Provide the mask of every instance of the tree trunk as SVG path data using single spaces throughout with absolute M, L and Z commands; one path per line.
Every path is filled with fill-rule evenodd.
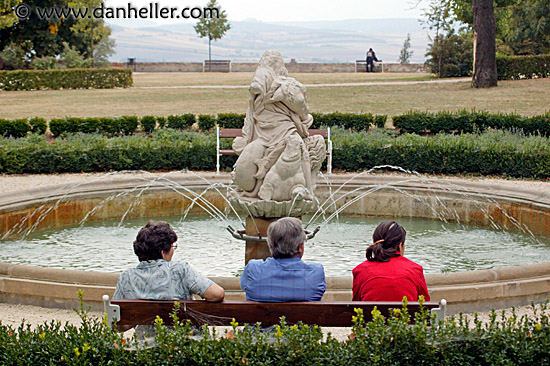
M 211 57 L 211 38 L 209 35 L 209 71 L 211 71 L 211 60 L 212 62 Z
M 473 27 L 474 35 L 474 64 L 473 71 L 472 86 L 476 88 L 484 88 L 497 86 L 496 53 L 495 36 L 496 38 L 496 25 L 493 4 L 493 0 L 472 0 L 473 13 L 474 19 Z

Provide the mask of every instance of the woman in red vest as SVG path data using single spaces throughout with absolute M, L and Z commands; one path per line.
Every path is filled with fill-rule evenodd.
M 425 302 L 430 300 L 422 267 L 404 257 L 406 231 L 402 226 L 393 221 L 384 221 L 378 225 L 373 234 L 373 244 L 368 247 L 366 251 L 367 260 L 353 269 L 353 301 L 402 301 L 406 295 L 408 301 L 417 301 L 420 295 L 424 296 Z

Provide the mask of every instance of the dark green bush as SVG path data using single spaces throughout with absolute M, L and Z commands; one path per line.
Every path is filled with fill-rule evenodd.
M 103 117 L 99 119 L 99 123 L 98 130 L 99 132 L 110 136 L 114 136 L 119 134 L 121 130 L 121 119 L 117 118 Z
M 381 120 L 387 118 L 387 116 L 375 116 L 369 113 L 364 114 L 346 113 L 335 112 L 335 113 L 324 114 L 312 113 L 314 120 L 313 124 L 310 128 L 318 129 L 325 127 L 338 127 L 358 131 L 365 131 L 375 126 L 375 118 L 377 117 Z
M 186 119 L 184 115 L 171 115 L 167 117 L 167 128 L 169 128 L 177 130 L 183 130 L 187 128 L 187 123 Z
M 0 119 L 0 136 L 7 137 L 18 138 L 25 137 L 31 129 L 31 127 L 27 120 L 28 119 L 18 119 L 12 120 Z
M 550 143 L 548 137 L 530 136 L 499 131 L 476 134 L 421 136 L 413 134 L 406 134 L 396 137 L 381 130 L 370 133 L 345 131 L 334 129 L 332 137 L 334 147 L 333 168 L 347 171 L 360 171 L 387 164 L 422 173 L 443 174 L 471 173 L 486 175 L 501 175 L 542 179 L 550 177 Z M 0 173 L 22 173 L 84 172 L 122 170 L 177 170 L 181 169 L 206 170 L 215 170 L 216 133 L 209 134 L 169 130 L 159 130 L 152 133 L 150 137 L 136 135 L 110 138 L 99 135 L 69 135 L 48 144 L 43 136 L 32 135 L 18 140 L 0 139 Z M 221 160 L 222 169 L 231 169 L 235 161 L 235 156 L 224 156 Z M 221 148 L 230 148 L 232 142 L 228 139 L 223 139 Z
M 485 130 L 489 128 L 501 130 L 515 130 L 520 131 L 526 134 L 540 134 L 544 136 L 550 136 L 550 111 L 543 115 L 531 117 L 525 117 L 514 114 L 491 114 L 484 112 L 472 112 L 462 111 L 454 113 L 450 112 L 440 112 L 434 113 L 414 111 L 410 111 L 402 115 L 394 116 L 393 121 L 394 127 L 401 129 L 403 131 L 417 134 L 422 133 L 454 132 L 467 133 L 473 132 L 477 129 L 481 130 Z
M 140 119 L 140 123 L 141 129 L 145 132 L 149 133 L 153 131 L 155 131 L 154 130 L 156 126 L 156 118 L 153 116 L 144 116 Z
M 47 123 L 45 119 L 44 118 L 34 117 L 36 118 L 32 118 L 29 120 L 29 124 L 31 128 L 31 132 L 34 133 L 39 134 L 43 134 L 46 132 L 47 128 Z
M 53 135 L 55 137 L 62 135 L 60 134 L 66 131 L 66 121 L 65 119 L 61 119 L 57 118 L 59 119 L 53 119 L 49 121 L 49 125 L 50 131 Z
M 387 120 L 387 115 L 375 115 L 374 118 L 374 125 L 378 128 L 384 128 Z
M 245 114 L 229 113 L 220 113 L 217 117 L 217 123 L 220 128 L 242 128 L 244 124 L 244 120 L 246 116 Z
M 120 118 L 120 122 L 121 132 L 126 135 L 130 135 L 134 133 L 137 129 L 138 125 L 138 117 L 134 116 L 123 116 L 121 117 Z
M 0 71 L 0 90 L 28 90 L 51 89 L 72 89 L 103 88 L 128 87 L 132 86 L 132 71 L 129 69 L 63 69 L 59 70 L 30 70 Z
M 215 127 L 216 123 L 216 120 L 213 116 L 209 115 L 199 115 L 198 118 L 198 126 L 201 131 L 208 131 Z
M 503 80 L 510 80 L 540 78 L 545 78 L 550 77 L 550 55 L 530 55 L 526 56 L 498 56 L 496 57 L 498 79 Z
M 186 129 L 190 129 L 196 121 L 196 117 L 194 114 L 190 113 L 185 113 L 187 114 L 182 115 Z
M 158 128 L 161 129 L 165 128 L 167 123 L 166 117 L 160 116 L 156 118 L 158 124 Z

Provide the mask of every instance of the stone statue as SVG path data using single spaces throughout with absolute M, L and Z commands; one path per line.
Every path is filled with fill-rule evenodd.
M 305 87 L 293 78 L 289 77 L 282 57 L 278 51 L 269 50 L 265 52 L 260 61 L 249 88 L 250 98 L 242 135 L 234 140 L 233 148 L 239 156 L 233 170 L 233 181 L 239 188 L 239 204 L 256 211 L 255 215 L 266 217 L 297 216 L 312 208 L 316 178 L 326 154 L 325 142 L 321 136 L 309 136 L 308 129 L 313 122 L 307 103 Z

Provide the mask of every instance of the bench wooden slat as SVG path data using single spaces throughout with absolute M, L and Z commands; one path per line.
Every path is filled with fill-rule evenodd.
M 179 319 L 188 319 L 195 325 L 201 325 L 207 323 L 211 325 L 230 325 L 233 318 L 241 324 L 255 324 L 260 321 L 263 327 L 278 324 L 283 315 L 288 324 L 294 324 L 300 321 L 305 324 L 329 327 L 350 327 L 352 323 L 352 316 L 356 315 L 354 309 L 361 308 L 366 320 L 371 320 L 371 313 L 375 306 L 384 316 L 388 316 L 391 308 L 402 309 L 402 302 L 309 302 L 263 303 L 248 301 L 226 301 L 219 303 L 212 303 L 201 300 L 178 301 L 180 304 Z M 142 324 L 153 324 L 157 315 L 163 319 L 166 325 L 172 324 L 171 314 L 174 307 L 174 301 L 148 300 L 112 300 L 112 304 L 120 306 L 120 319 L 116 325 L 122 329 Z M 419 312 L 421 306 L 416 302 L 408 302 L 408 310 L 411 315 L 411 322 L 414 322 L 414 313 Z M 439 306 L 437 302 L 427 302 L 423 304 L 428 311 Z

